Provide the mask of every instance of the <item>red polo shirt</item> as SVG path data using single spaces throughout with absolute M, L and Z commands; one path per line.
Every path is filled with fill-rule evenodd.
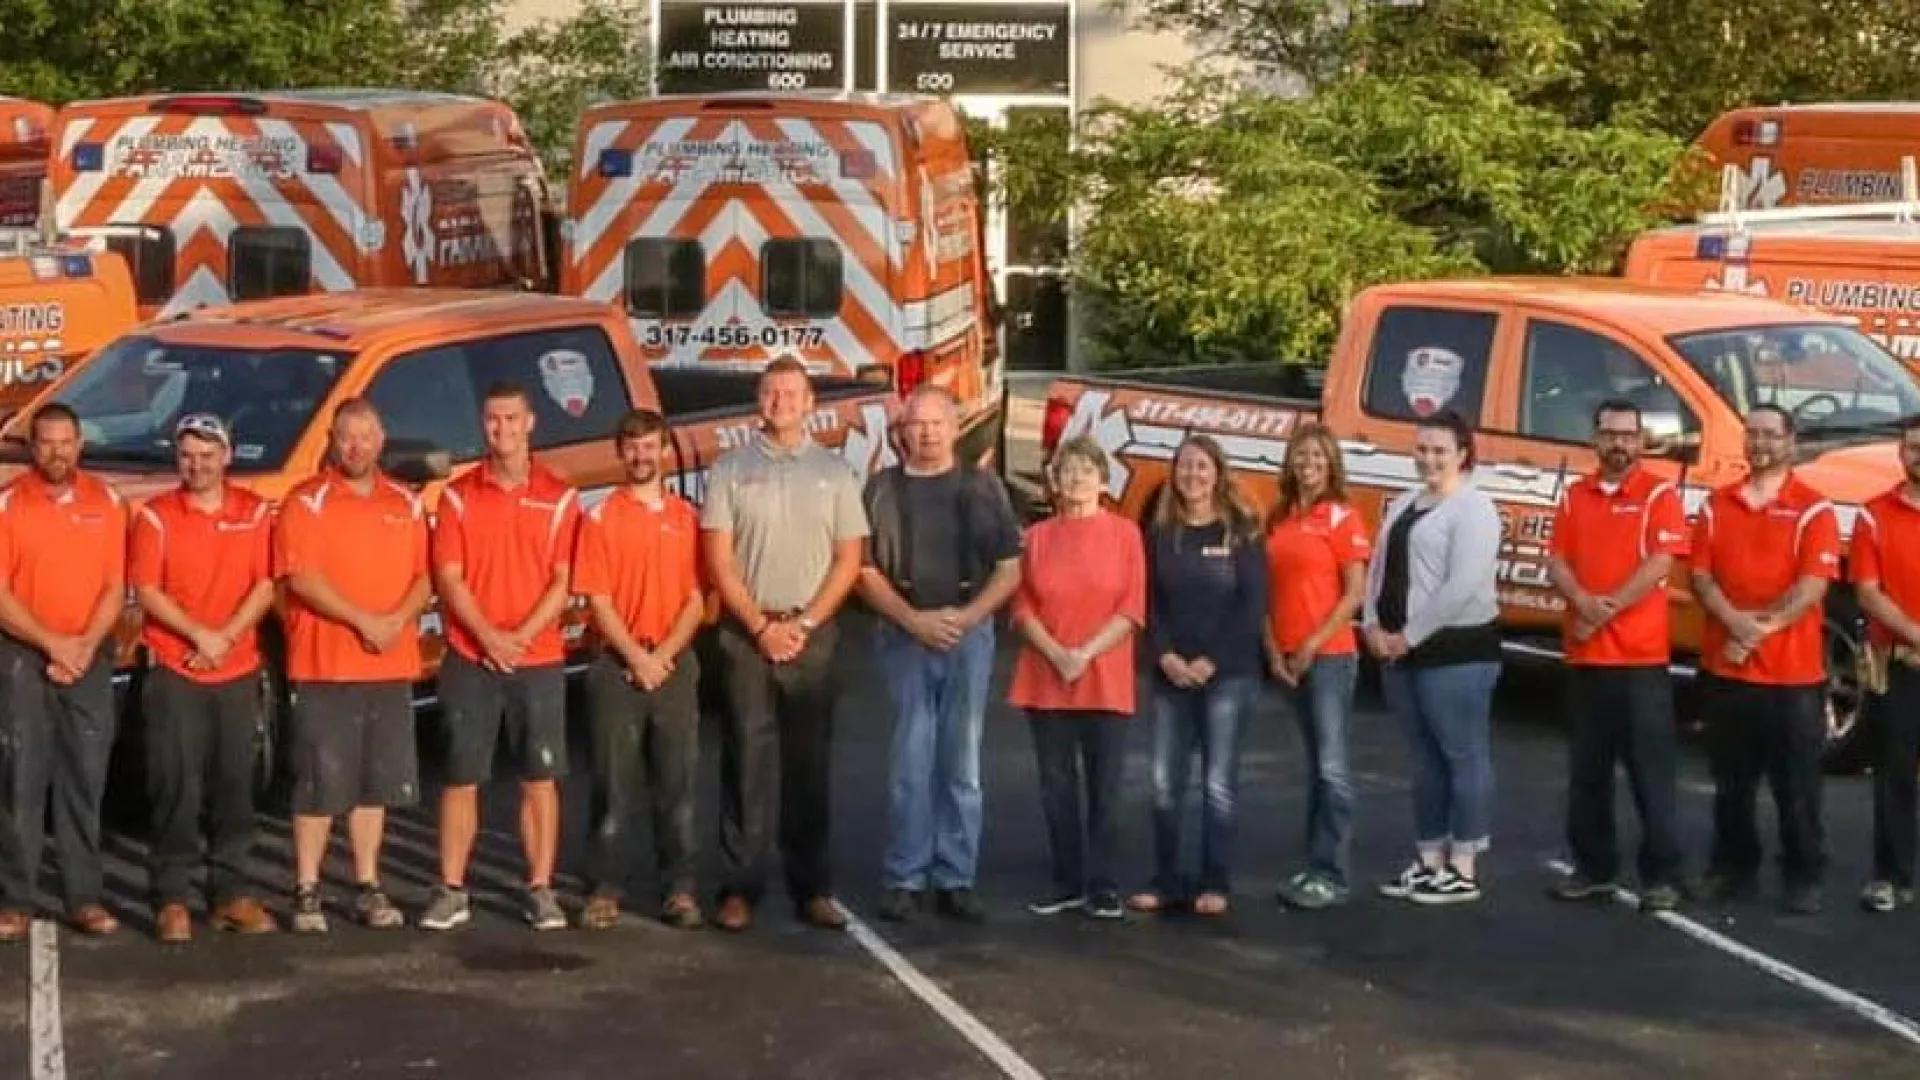
M 1675 485 L 1642 468 L 1633 469 L 1619 484 L 1605 483 L 1597 473 L 1577 481 L 1566 490 L 1554 520 L 1551 551 L 1567 563 L 1582 590 L 1597 596 L 1608 596 L 1625 585 L 1651 556 L 1684 556 L 1688 545 L 1684 509 Z M 1569 609 L 1563 624 L 1564 647 L 1569 664 L 1597 666 L 1666 665 L 1671 655 L 1668 598 L 1664 583 L 1615 616 L 1585 641 L 1576 641 L 1572 632 L 1577 616 Z
M 1692 547 L 1694 571 L 1709 574 L 1734 608 L 1754 612 L 1774 604 L 1803 575 L 1834 579 L 1840 573 L 1841 551 L 1837 519 L 1831 504 L 1817 491 L 1791 474 L 1774 499 L 1756 508 L 1746 503 L 1744 480 L 1713 492 L 1695 525 Z M 1747 683 L 1799 686 L 1823 683 L 1826 679 L 1822 608 L 1815 604 L 1790 626 L 1768 636 L 1742 664 L 1734 664 L 1723 655 L 1730 636 L 1724 626 L 1710 615 L 1705 619 L 1702 645 L 1704 670 L 1719 676 Z
M 1850 577 L 1856 585 L 1873 583 L 1908 617 L 1920 617 L 1920 508 L 1906 498 L 1901 485 L 1869 501 L 1856 519 L 1850 548 Z M 1869 620 L 1870 639 L 1882 646 L 1896 644 L 1893 633 L 1876 621 Z
M 579 512 L 575 490 L 547 468 L 533 462 L 524 485 L 506 488 L 484 463 L 449 483 L 441 495 L 434 530 L 434 565 L 442 567 L 456 563 L 484 618 L 496 628 L 511 631 L 526 619 L 551 584 L 553 571 L 571 566 Z M 533 639 L 521 661 L 526 666 L 561 663 L 565 657 L 563 636 L 557 617 Z M 447 645 L 471 661 L 483 660 L 478 639 L 447 612 Z

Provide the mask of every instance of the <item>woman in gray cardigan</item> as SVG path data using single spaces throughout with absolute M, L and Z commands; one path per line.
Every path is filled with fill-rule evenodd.
M 1489 726 L 1492 696 L 1500 671 L 1501 647 L 1495 581 L 1503 525 L 1493 501 L 1472 483 L 1472 428 L 1456 413 L 1444 412 L 1422 419 L 1417 428 L 1414 458 L 1423 486 L 1398 497 L 1387 506 L 1369 569 L 1364 624 L 1367 647 L 1382 663 L 1383 689 L 1389 705 L 1408 732 L 1413 763 L 1413 794 L 1417 857 L 1397 878 L 1381 886 L 1381 894 L 1431 905 L 1479 900 L 1476 856 L 1489 846 L 1493 784 Z

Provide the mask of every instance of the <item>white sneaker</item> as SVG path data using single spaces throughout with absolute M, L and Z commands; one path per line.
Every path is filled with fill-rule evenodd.
M 1426 905 L 1442 905 L 1478 901 L 1482 895 L 1476 880 L 1462 875 L 1450 868 L 1444 868 L 1428 877 L 1426 881 L 1416 888 L 1409 897 L 1415 903 Z
M 1383 883 L 1378 888 L 1379 895 L 1393 899 L 1409 899 L 1435 876 L 1435 872 L 1416 859 L 1403 870 L 1398 877 Z

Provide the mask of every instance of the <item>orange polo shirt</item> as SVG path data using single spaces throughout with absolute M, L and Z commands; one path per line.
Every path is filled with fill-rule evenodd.
M 1920 507 L 1907 499 L 1901 485 L 1869 501 L 1856 519 L 1850 547 L 1850 577 L 1856 585 L 1875 583 L 1900 611 L 1911 617 L 1920 616 Z M 1875 620 L 1868 621 L 1871 640 L 1882 646 L 1896 644 L 1893 633 Z
M 1126 617 L 1137 629 L 1145 624 L 1146 578 L 1143 534 L 1136 523 L 1104 509 L 1086 518 L 1054 517 L 1036 524 L 1027 533 L 1022 559 L 1023 580 L 1011 606 L 1014 621 L 1035 617 L 1062 646 L 1072 648 L 1085 644 L 1116 615 Z M 1038 710 L 1104 711 L 1132 715 L 1136 699 L 1135 641 L 1129 637 L 1092 660 L 1080 678 L 1069 686 L 1055 668 L 1031 646 L 1023 644 L 1017 654 L 1007 700 L 1014 706 Z
M 659 509 L 650 506 L 622 487 L 581 516 L 572 588 L 577 595 L 609 597 L 627 630 L 646 648 L 652 648 L 666 637 L 689 598 L 699 594 L 699 517 L 690 502 L 667 492 Z
M 1351 563 L 1365 564 L 1372 553 L 1367 523 L 1358 511 L 1345 502 L 1322 501 L 1275 524 L 1268 532 L 1266 549 L 1269 571 L 1269 630 L 1278 648 L 1289 653 L 1301 646 L 1328 618 L 1344 593 L 1342 570 Z M 1358 650 L 1351 622 L 1336 629 L 1319 651 L 1324 656 L 1351 655 Z
M 579 512 L 575 490 L 538 462 L 532 464 L 525 485 L 505 488 L 484 462 L 448 484 L 441 496 L 434 528 L 433 558 L 435 566 L 460 565 L 463 579 L 485 619 L 495 627 L 509 632 L 525 621 L 549 586 L 555 569 L 565 570 L 572 562 Z M 531 641 L 521 663 L 527 666 L 562 663 L 566 649 L 557 617 Z M 446 620 L 448 646 L 476 663 L 484 659 L 478 640 L 449 613 Z
M 377 473 L 370 493 L 362 496 L 338 473 L 330 469 L 296 486 L 281 507 L 275 549 L 275 573 L 281 579 L 300 573 L 319 573 L 351 605 L 372 614 L 395 611 L 428 568 L 428 535 L 423 505 L 409 489 Z M 286 605 L 287 673 L 292 681 L 343 682 L 414 681 L 420 679 L 422 662 L 417 621 L 410 623 L 385 653 L 370 653 L 353 629 L 317 614 L 289 592 Z
M 1607 596 L 1624 586 L 1650 557 L 1686 555 L 1687 529 L 1683 503 L 1675 486 L 1644 468 L 1635 468 L 1617 485 L 1605 482 L 1595 473 L 1568 487 L 1554 518 L 1551 552 L 1566 561 L 1581 589 L 1596 596 Z M 1625 610 L 1619 612 L 1585 641 L 1576 641 L 1572 632 L 1576 617 L 1570 607 L 1563 621 L 1563 645 L 1569 664 L 1593 666 L 1667 665 L 1671 655 L 1668 593 L 1663 582 Z
M 1733 606 L 1744 611 L 1758 611 L 1776 602 L 1802 576 L 1837 578 L 1842 554 L 1837 519 L 1829 501 L 1796 476 L 1790 476 L 1776 497 L 1764 506 L 1750 507 L 1744 497 L 1744 481 L 1714 491 L 1695 525 L 1692 547 L 1693 570 L 1710 575 Z M 1709 615 L 1705 620 L 1702 645 L 1704 670 L 1721 677 L 1756 684 L 1802 686 L 1825 682 L 1822 606 L 1814 605 L 1790 626 L 1768 636 L 1743 664 L 1734 664 L 1723 656 L 1729 637 L 1725 627 Z
M 0 490 L 0 568 L 9 591 L 48 632 L 75 636 L 85 630 L 105 590 L 124 587 L 127 523 L 124 501 L 108 485 L 84 471 L 77 471 L 67 490 L 55 492 L 30 470 Z
M 196 622 L 213 629 L 224 625 L 259 584 L 271 580 L 272 509 L 266 501 L 246 489 L 228 485 L 219 509 L 210 513 L 195 506 L 182 488 L 153 498 L 133 515 L 127 581 L 135 588 L 156 587 Z M 186 662 L 193 649 L 188 640 L 150 617 L 143 621 L 142 640 L 159 664 L 191 681 L 204 684 L 220 684 L 256 671 L 260 662 L 256 631 L 251 629 L 234 643 L 222 664 L 211 670 L 193 670 Z

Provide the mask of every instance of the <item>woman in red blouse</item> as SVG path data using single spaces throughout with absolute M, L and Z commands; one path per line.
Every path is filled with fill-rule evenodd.
M 1048 469 L 1058 513 L 1028 530 L 1022 561 L 1022 583 L 1010 613 L 1022 644 L 1016 656 L 1009 702 L 1029 711 L 1053 858 L 1054 893 L 1029 905 L 1034 914 L 1049 915 L 1081 909 L 1094 918 L 1123 918 L 1116 873 L 1116 823 L 1127 723 L 1135 709 L 1136 674 L 1134 636 L 1145 620 L 1146 577 L 1143 538 L 1138 526 L 1101 506 L 1109 469 L 1105 453 L 1090 438 L 1070 439 L 1057 451 Z
M 1322 424 L 1308 424 L 1296 431 L 1290 441 L 1266 540 L 1270 586 L 1266 644 L 1269 669 L 1298 724 L 1304 745 L 1308 785 L 1307 866 L 1279 886 L 1280 898 L 1294 907 L 1316 910 L 1345 902 L 1350 895 L 1349 868 L 1353 790 L 1349 771 L 1347 730 L 1358 670 L 1357 642 L 1352 623 L 1364 599 L 1366 565 L 1371 551 L 1367 522 L 1348 500 L 1341 452 L 1334 434 Z

